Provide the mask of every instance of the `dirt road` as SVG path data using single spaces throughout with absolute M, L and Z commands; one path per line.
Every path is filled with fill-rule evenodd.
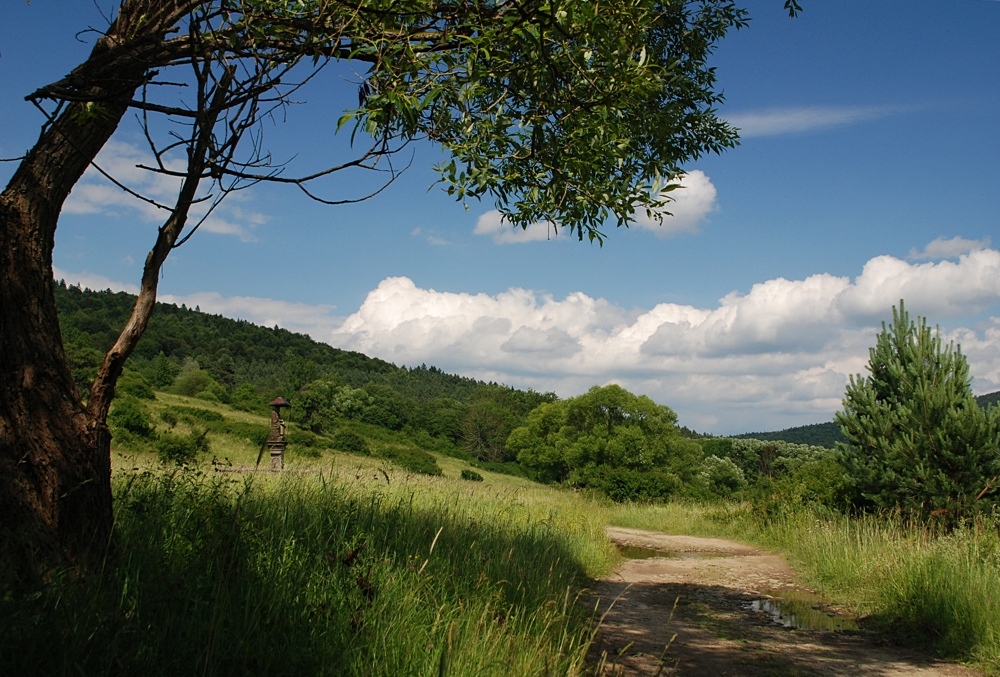
M 983 673 L 885 644 L 874 635 L 860 630 L 798 629 L 802 624 L 829 628 L 852 625 L 853 621 L 814 602 L 795 608 L 792 598 L 809 593 L 796 586 L 794 571 L 778 556 L 732 541 L 671 535 L 627 529 L 608 528 L 609 537 L 618 545 L 635 548 L 632 554 L 649 558 L 626 560 L 611 576 L 598 582 L 594 590 L 601 614 L 611 607 L 602 623 L 595 655 L 606 654 L 607 674 L 624 675 L 788 676 L 809 675 L 974 677 Z M 671 555 L 650 557 L 649 549 L 666 552 Z

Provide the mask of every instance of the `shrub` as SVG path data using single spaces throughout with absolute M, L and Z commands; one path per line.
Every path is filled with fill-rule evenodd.
M 600 491 L 615 502 L 639 501 L 660 501 L 667 500 L 681 489 L 683 484 L 680 478 L 675 474 L 661 471 L 641 471 L 625 468 L 606 466 L 591 466 L 579 470 L 573 471 L 568 479 L 570 485 L 580 488 L 592 488 Z
M 731 460 L 727 458 L 721 458 L 710 454 L 703 462 L 701 474 L 710 491 L 720 496 L 727 496 L 746 487 L 747 483 L 742 470 Z
M 190 369 L 192 370 L 183 371 L 176 377 L 170 389 L 173 392 L 181 395 L 194 396 L 206 389 L 213 380 L 210 374 L 206 370 L 198 369 Z
M 139 401 L 133 396 L 116 398 L 114 407 L 108 415 L 108 424 L 113 433 L 117 431 L 125 431 L 139 437 L 146 438 L 153 437 L 154 429 L 150 420 Z
M 193 422 L 211 423 L 224 421 L 225 417 L 220 413 L 215 411 L 194 407 L 178 406 L 168 408 L 163 412 L 171 412 L 182 420 Z
M 315 459 L 321 457 L 322 453 L 321 449 L 314 446 L 307 446 L 290 444 L 287 448 L 288 453 L 298 456 Z
M 378 451 L 376 456 L 383 458 L 404 469 L 414 473 L 438 476 L 442 475 L 442 470 L 437 464 L 435 458 L 427 452 L 414 447 L 389 447 Z
M 230 406 L 237 410 L 256 413 L 260 413 L 266 410 L 265 405 L 266 401 L 256 390 L 250 383 L 243 383 L 235 388 L 229 396 Z
M 255 447 L 263 444 L 266 440 L 269 434 L 269 429 L 268 425 L 242 421 L 237 421 L 226 419 L 223 421 L 210 423 L 209 426 L 214 432 L 231 436 L 248 442 Z
M 516 462 L 500 462 L 472 461 L 471 465 L 476 468 L 481 469 L 500 474 L 528 479 L 533 481 L 537 481 L 537 476 L 533 471 Z
M 162 434 L 156 444 L 157 455 L 163 463 L 174 463 L 178 465 L 192 464 L 196 459 L 199 452 L 208 452 L 207 429 L 200 432 L 194 431 L 186 435 L 169 432 Z
M 367 441 L 360 435 L 350 430 L 338 430 L 332 437 L 332 444 L 335 449 L 343 451 L 368 455 L 370 451 Z
M 149 382 L 140 372 L 131 370 L 125 370 L 120 377 L 116 387 L 116 393 L 133 397 L 145 400 L 155 400 L 155 395 Z
M 303 447 L 309 448 L 326 446 L 326 439 L 311 431 L 301 429 L 297 427 L 290 427 L 286 430 L 285 437 L 286 441 L 290 446 Z
M 465 480 L 481 482 L 484 479 L 482 475 L 475 471 L 468 469 L 462 469 L 460 477 Z

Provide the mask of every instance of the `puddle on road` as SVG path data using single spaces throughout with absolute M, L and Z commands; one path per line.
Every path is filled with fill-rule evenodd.
M 615 544 L 620 554 L 627 559 L 637 559 L 666 558 L 673 557 L 675 553 L 656 549 L 638 546 Z
M 641 546 L 615 544 L 620 554 L 627 559 L 675 558 L 692 559 L 702 559 L 724 557 L 731 556 L 725 553 L 669 551 Z
M 827 608 L 823 599 L 818 595 L 801 590 L 789 589 L 781 590 L 765 591 L 772 598 L 756 600 L 751 603 L 750 608 L 756 611 L 762 611 L 770 615 L 772 621 L 788 628 L 808 630 L 850 631 L 859 629 L 856 619 L 835 612 Z
M 798 589 L 765 590 L 764 593 L 770 598 L 754 600 L 749 606 L 750 610 L 766 612 L 774 622 L 788 628 L 804 630 L 853 631 L 859 629 L 856 619 L 850 616 L 838 613 L 828 608 L 825 601 L 819 595 Z M 641 546 L 614 544 L 625 559 L 639 560 L 657 558 L 707 559 L 732 556 L 728 553 L 671 551 Z

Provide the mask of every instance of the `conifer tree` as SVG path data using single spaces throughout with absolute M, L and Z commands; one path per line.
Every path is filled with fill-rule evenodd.
M 899 509 L 909 516 L 923 520 L 937 518 L 952 526 L 993 505 L 1000 494 L 1000 408 L 981 409 L 971 391 L 968 363 L 960 348 L 951 343 L 944 347 L 938 331 L 932 332 L 922 316 L 913 324 L 902 302 L 893 311 L 893 323 L 887 328 L 884 322 L 875 346 L 871 350 L 867 376 L 852 376 L 843 402 L 844 410 L 835 417 L 849 443 L 839 445 L 843 465 L 855 485 L 857 507 Z

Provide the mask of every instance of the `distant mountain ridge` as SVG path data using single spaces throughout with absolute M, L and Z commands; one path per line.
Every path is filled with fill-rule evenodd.
M 794 427 L 778 431 L 766 432 L 751 432 L 732 436 L 737 439 L 756 439 L 764 441 L 784 441 L 799 444 L 805 444 L 833 448 L 836 442 L 847 442 L 838 425 L 831 421 Z
M 981 395 L 976 398 L 981 407 L 985 408 L 991 405 L 1000 405 L 1000 390 L 992 393 Z
M 836 423 L 830 422 L 813 424 L 789 428 L 781 431 L 765 432 L 752 432 L 732 436 L 738 439 L 756 439 L 766 441 L 783 441 L 800 444 L 807 444 L 833 448 L 836 442 L 847 442 Z M 1000 391 L 975 397 L 978 403 L 983 408 L 993 405 L 1000 405 Z

